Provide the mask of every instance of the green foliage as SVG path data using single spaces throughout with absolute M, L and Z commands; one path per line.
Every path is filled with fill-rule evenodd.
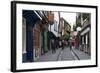
M 70 35 L 66 35 L 66 40 L 69 40 L 70 39 Z
M 63 39 L 68 41 L 70 38 L 70 34 L 66 34 L 68 35 L 63 35 Z

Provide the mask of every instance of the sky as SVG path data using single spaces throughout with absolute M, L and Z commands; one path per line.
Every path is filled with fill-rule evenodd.
M 64 12 L 60 12 L 60 17 L 63 17 L 71 26 L 71 31 L 73 28 L 73 24 L 75 24 L 76 20 L 76 13 L 72 13 Z

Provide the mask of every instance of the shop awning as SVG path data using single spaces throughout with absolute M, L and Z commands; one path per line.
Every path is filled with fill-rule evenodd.
M 50 39 L 56 39 L 56 37 L 54 33 L 50 31 L 48 31 L 48 35 Z
M 35 23 L 40 20 L 39 16 L 37 16 L 37 14 L 32 10 L 23 10 L 23 16 L 26 20 L 26 24 L 29 26 L 30 26 L 34 27 Z

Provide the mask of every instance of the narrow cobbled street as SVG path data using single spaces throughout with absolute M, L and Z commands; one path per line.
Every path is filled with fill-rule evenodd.
M 52 53 L 52 51 L 50 51 L 43 55 L 38 59 L 37 58 L 36 62 L 40 62 L 51 61 L 63 61 L 68 60 L 66 61 L 73 60 L 81 60 L 90 59 L 90 56 L 88 54 L 78 50 L 74 48 L 73 48 L 71 51 L 69 47 L 64 48 L 62 51 L 62 48 L 57 49 L 55 53 Z
M 23 10 L 23 28 L 22 33 L 23 31 L 23 37 L 22 35 L 23 40 L 22 45 L 23 43 L 22 56 L 23 56 L 22 58 L 24 63 L 27 62 L 35 62 L 52 61 L 61 61 L 78 60 L 86 60 L 91 59 L 91 35 L 91 25 L 90 21 L 91 14 L 89 13 L 85 13 L 69 12 L 51 11 L 47 11 L 27 10 Z

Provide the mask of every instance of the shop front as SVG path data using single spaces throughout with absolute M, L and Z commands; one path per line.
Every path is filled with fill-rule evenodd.
M 90 38 L 91 33 L 90 30 L 90 26 L 86 27 L 81 33 L 81 46 L 82 46 L 81 50 L 84 51 L 84 52 L 89 54 L 90 56 L 91 52 L 90 46 L 91 42 L 90 44 L 91 36 Z
M 26 55 L 22 57 L 26 57 L 26 60 L 22 62 L 33 62 L 34 60 L 34 45 L 33 38 L 34 38 L 33 35 L 34 37 L 33 30 L 35 24 L 37 24 L 35 23 L 41 19 L 36 15 L 34 11 L 30 10 L 23 10 L 23 16 L 26 20 L 26 54 L 23 55 Z

